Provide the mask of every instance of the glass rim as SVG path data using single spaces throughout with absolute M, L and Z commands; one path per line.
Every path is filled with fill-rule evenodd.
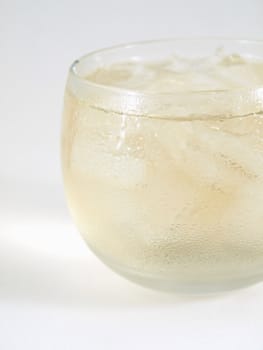
M 78 68 L 81 63 L 91 60 L 101 55 L 108 54 L 112 54 L 116 51 L 121 50 L 126 50 L 138 48 L 138 55 L 140 55 L 140 48 L 156 44 L 183 43 L 194 43 L 213 44 L 217 42 L 230 44 L 247 45 L 259 45 L 262 50 L 262 61 L 263 59 L 263 39 L 236 38 L 214 37 L 177 37 L 153 40 L 138 41 L 116 45 L 92 51 L 82 56 L 70 65 L 69 74 L 68 85 L 73 86 L 77 96 L 85 100 L 85 98 L 80 91 L 82 89 L 86 91 L 85 96 L 92 95 L 94 97 L 94 106 L 103 109 L 111 109 L 116 112 L 137 115 L 146 114 L 155 117 L 160 115 L 160 108 L 157 108 L 156 113 L 151 107 L 158 99 L 159 105 L 171 105 L 181 99 L 185 101 L 188 99 L 190 103 L 201 103 L 207 99 L 222 103 L 226 98 L 234 107 L 235 112 L 231 110 L 228 112 L 218 109 L 218 114 L 237 114 L 238 101 L 242 100 L 245 105 L 244 112 L 242 116 L 250 114 L 251 105 L 256 103 L 259 108 L 252 112 L 257 113 L 263 111 L 263 84 L 253 86 L 233 88 L 204 90 L 187 90 L 172 92 L 149 92 L 134 90 L 95 82 L 82 75 L 78 72 Z M 102 99 L 109 96 L 112 100 L 111 106 L 106 105 Z M 121 99 L 125 99 L 125 102 L 120 106 Z M 195 112 L 200 114 L 200 110 Z M 101 96 L 101 98 L 96 97 Z
M 115 45 L 95 50 L 81 56 L 72 63 L 69 68 L 70 74 L 72 74 L 78 79 L 84 83 L 90 86 L 95 88 L 99 88 L 114 92 L 132 94 L 143 96 L 164 95 L 180 95 L 185 93 L 189 94 L 207 93 L 211 92 L 212 93 L 218 92 L 220 93 L 225 92 L 238 91 L 247 90 L 245 91 L 253 90 L 259 88 L 263 88 L 263 81 L 261 85 L 256 85 L 252 87 L 246 88 L 236 88 L 216 89 L 212 89 L 190 90 L 186 90 L 178 92 L 143 92 L 134 90 L 101 83 L 97 83 L 90 80 L 78 74 L 77 69 L 78 64 L 87 59 L 91 58 L 95 55 L 106 53 L 121 49 L 126 49 L 134 47 L 140 47 L 146 45 L 162 43 L 189 41 L 197 41 L 208 42 L 216 40 L 221 40 L 225 42 L 230 42 L 243 44 L 247 43 L 262 44 L 262 50 L 263 48 L 263 39 L 248 39 L 242 38 L 208 37 L 197 37 L 193 38 L 189 37 L 175 37 L 173 38 L 169 38 L 148 40 L 131 42 Z

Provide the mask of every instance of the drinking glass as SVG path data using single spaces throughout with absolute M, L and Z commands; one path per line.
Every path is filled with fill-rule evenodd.
M 263 277 L 263 56 L 263 41 L 212 39 L 173 39 L 123 45 L 91 53 L 74 62 L 70 67 L 65 94 L 62 134 L 62 160 L 65 191 L 70 212 L 82 236 L 94 253 L 113 270 L 131 280 L 147 287 L 180 293 L 210 293 L 242 287 L 261 281 Z

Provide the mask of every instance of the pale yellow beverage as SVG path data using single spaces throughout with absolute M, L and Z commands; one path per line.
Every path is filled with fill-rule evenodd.
M 127 58 L 112 62 L 81 67 L 83 73 L 71 72 L 65 95 L 62 146 L 65 189 L 71 213 L 82 235 L 94 252 L 111 268 L 130 279 L 150 287 L 181 292 L 211 292 L 239 287 L 262 280 L 263 274 L 263 94 L 263 57 L 221 49 L 210 55 L 200 57 L 179 55 L 174 48 L 174 54 L 152 59 Z

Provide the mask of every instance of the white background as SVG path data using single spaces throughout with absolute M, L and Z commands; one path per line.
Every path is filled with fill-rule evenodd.
M 82 241 L 70 219 L 65 206 L 61 182 L 59 155 L 59 138 L 63 92 L 68 65 L 77 57 L 94 49 L 130 41 L 177 36 L 218 36 L 263 38 L 263 0 L 257 0 L 183 0 L 107 0 L 82 1 L 54 0 L 0 0 L 0 272 L 0 350 L 27 349 L 75 349 L 174 349 L 183 350 L 188 349 L 263 350 L 263 284 L 249 289 L 210 298 L 186 298 L 149 291 L 125 281 L 110 271 L 91 254 Z

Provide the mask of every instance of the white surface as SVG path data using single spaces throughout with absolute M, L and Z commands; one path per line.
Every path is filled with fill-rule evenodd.
M 107 349 L 186 349 L 263 350 L 263 284 L 244 290 L 225 295 L 208 298 L 183 298 L 152 292 L 130 284 L 107 269 L 88 250 L 77 233 L 68 215 L 64 202 L 60 177 L 59 152 L 59 131 L 63 92 L 67 68 L 74 59 L 91 50 L 128 41 L 177 36 L 204 35 L 262 37 L 263 29 L 262 15 L 263 5 L 262 0 L 181 1 L 177 0 L 134 0 L 58 1 L 1 0 L 0 5 L 0 119 L 0 287 L 0 350 L 43 349 L 90 349 L 94 350 Z

